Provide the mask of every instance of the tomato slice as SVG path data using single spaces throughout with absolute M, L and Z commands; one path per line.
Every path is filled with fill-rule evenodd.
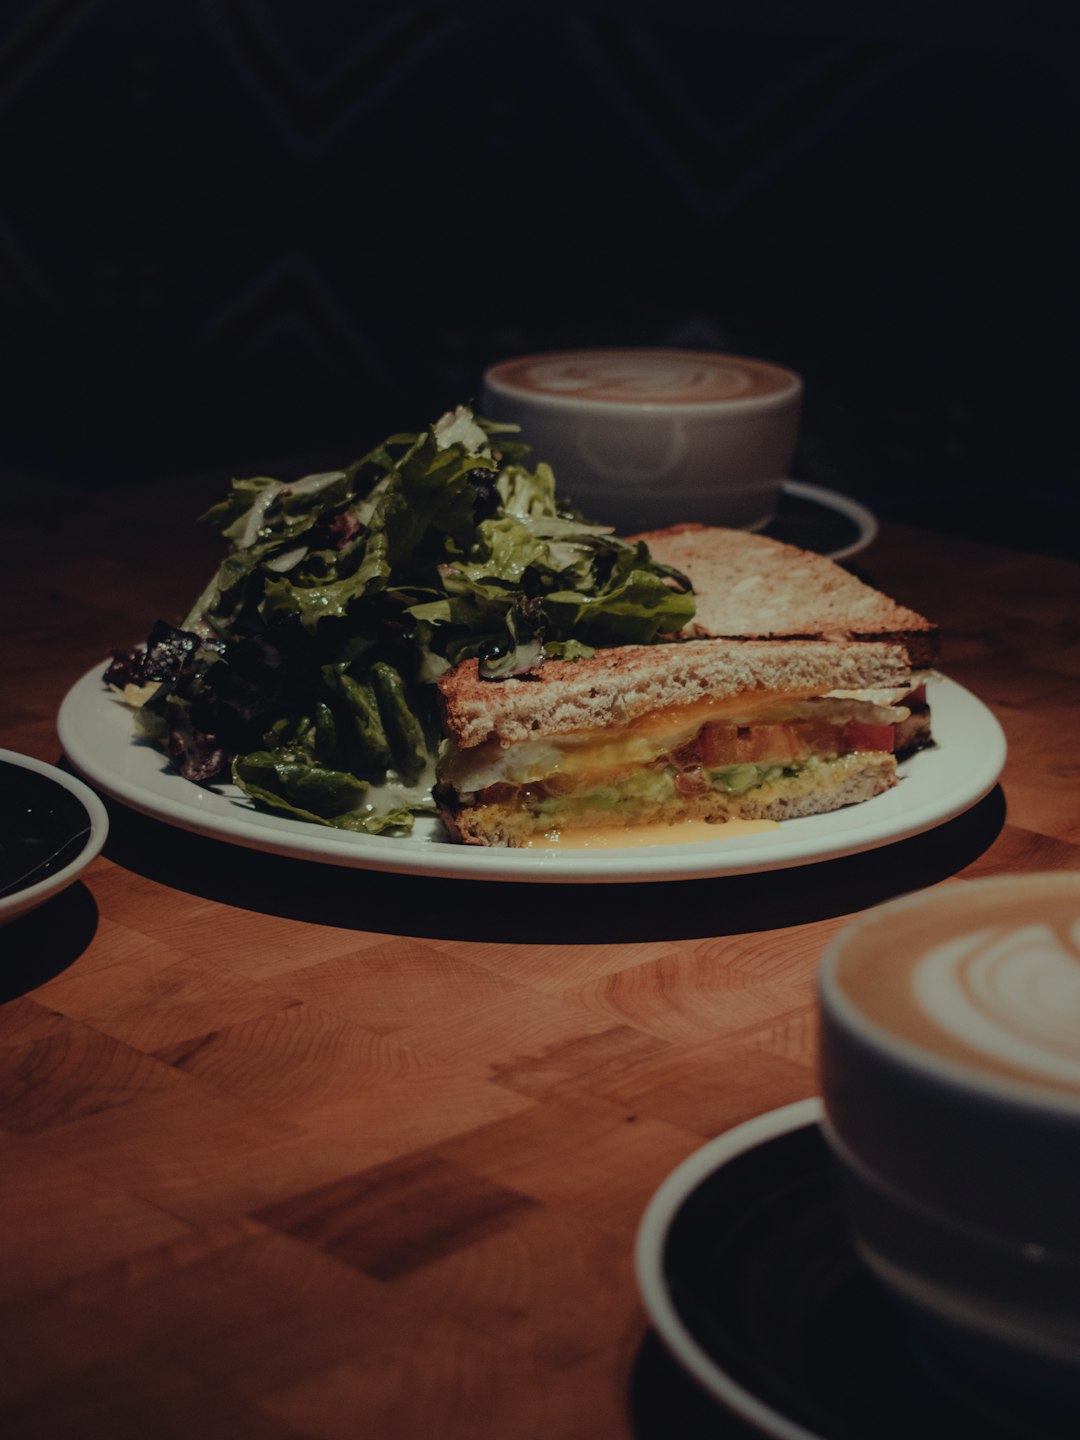
M 892 752 L 894 748 L 894 727 L 890 724 L 872 724 L 856 721 L 849 721 L 842 727 L 844 750 L 883 751 Z
M 718 722 L 705 726 L 694 740 L 679 750 L 673 758 L 682 766 L 702 765 L 709 768 L 751 763 L 793 763 L 814 755 L 833 755 L 862 750 L 891 752 L 894 748 L 894 734 L 892 725 L 850 721 L 842 724 L 812 720 L 798 720 L 789 722 L 760 722 L 744 726 L 728 722 Z

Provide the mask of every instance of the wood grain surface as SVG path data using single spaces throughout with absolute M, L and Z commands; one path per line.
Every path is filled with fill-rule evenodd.
M 108 846 L 76 886 L 0 933 L 0 1433 L 13 1437 L 323 1440 L 431 1435 L 476 1440 L 742 1433 L 700 1401 L 651 1341 L 631 1270 L 634 1231 L 651 1194 L 679 1161 L 728 1126 L 817 1091 L 813 975 L 823 944 L 852 914 L 901 892 L 973 876 L 1080 867 L 1078 569 L 1066 563 L 890 526 L 854 564 L 866 578 L 944 625 L 943 669 L 994 708 L 1011 746 L 1003 784 L 969 813 L 927 835 L 867 854 L 769 875 L 627 887 L 534 887 L 368 874 L 264 856 L 179 832 L 112 805 Z M 67 687 L 114 645 L 139 640 L 156 617 L 176 618 L 217 560 L 217 539 L 188 525 L 218 482 L 141 490 L 22 492 L 6 522 L 0 589 L 4 626 L 0 745 L 60 761 L 54 718 Z

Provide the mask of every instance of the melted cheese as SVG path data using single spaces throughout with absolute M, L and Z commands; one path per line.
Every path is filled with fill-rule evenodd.
M 628 735 L 645 736 L 662 742 L 665 750 L 692 738 L 707 723 L 726 719 L 749 722 L 760 717 L 763 711 L 782 711 L 811 697 L 806 692 L 783 694 L 773 691 L 754 694 L 745 693 L 724 699 L 706 699 L 686 705 L 650 712 L 629 723 L 625 730 Z
M 759 721 L 778 722 L 799 719 L 829 720 L 838 723 L 857 718 L 873 724 L 892 724 L 909 716 L 905 708 L 880 704 L 867 697 L 877 692 L 839 692 L 822 697 L 791 693 L 762 692 L 719 700 L 711 699 L 642 715 L 619 731 L 612 728 L 578 732 L 511 744 L 494 741 L 463 751 L 447 753 L 439 774 L 464 795 L 503 781 L 521 786 L 557 773 L 566 776 L 593 775 L 599 777 L 630 767 L 642 766 L 692 740 L 706 724 L 722 720 L 749 725 Z
M 696 820 L 687 820 L 670 823 L 650 823 L 639 825 L 584 826 L 562 831 L 556 829 L 532 837 L 523 843 L 523 848 L 560 848 L 567 849 L 636 847 L 683 844 L 734 839 L 750 834 L 778 829 L 778 821 L 731 818 L 722 824 Z

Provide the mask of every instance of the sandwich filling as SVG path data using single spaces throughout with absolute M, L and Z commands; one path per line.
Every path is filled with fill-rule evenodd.
M 449 743 L 439 762 L 436 798 L 449 818 L 463 810 L 498 812 L 505 837 L 595 823 L 605 815 L 626 825 L 691 815 L 716 820 L 776 813 L 789 803 L 805 806 L 835 790 L 853 789 L 852 799 L 866 798 L 896 782 L 896 758 L 930 742 L 929 715 L 923 683 L 897 691 L 835 691 L 823 696 L 765 693 L 710 700 L 644 714 L 620 729 L 586 730 L 510 743 L 495 738 L 462 750 Z

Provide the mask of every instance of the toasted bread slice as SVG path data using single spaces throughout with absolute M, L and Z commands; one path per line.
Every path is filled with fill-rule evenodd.
M 645 542 L 654 558 L 686 575 L 693 585 L 698 609 L 685 634 L 696 638 L 780 638 L 813 637 L 832 640 L 883 641 L 904 645 L 914 669 L 932 666 L 939 652 L 939 628 L 918 613 L 893 601 L 826 558 L 746 531 L 687 524 L 631 537 Z
M 905 646 L 881 642 L 815 641 L 689 641 L 675 645 L 626 646 L 599 651 L 586 660 L 548 660 L 537 676 L 493 681 L 480 678 L 476 659 L 449 670 L 438 682 L 445 730 L 457 749 L 466 749 L 494 739 L 511 745 L 543 737 L 624 727 L 643 716 L 709 702 L 716 704 L 732 698 L 745 706 L 761 696 L 774 700 L 818 696 L 834 691 L 901 690 L 912 678 Z

